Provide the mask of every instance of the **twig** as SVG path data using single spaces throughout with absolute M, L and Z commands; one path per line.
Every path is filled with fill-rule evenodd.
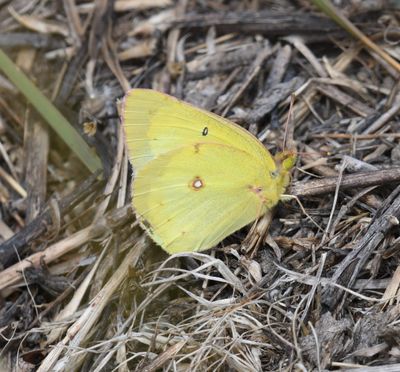
M 341 189 L 358 188 L 380 185 L 386 185 L 389 183 L 400 181 L 400 167 L 391 169 L 369 172 L 365 172 L 343 176 L 340 187 Z M 334 191 L 337 185 L 338 177 L 326 177 L 328 178 L 318 179 L 310 181 L 299 181 L 292 184 L 288 193 L 299 197 L 326 194 Z

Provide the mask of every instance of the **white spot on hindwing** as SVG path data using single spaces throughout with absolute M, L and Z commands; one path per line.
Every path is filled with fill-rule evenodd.
M 193 191 L 198 191 L 202 189 L 205 185 L 203 180 L 198 176 L 196 176 L 190 183 L 189 185 L 191 189 L 195 190 Z

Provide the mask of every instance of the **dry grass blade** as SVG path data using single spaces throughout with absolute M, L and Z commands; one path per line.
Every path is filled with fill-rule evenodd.
M 144 242 L 139 242 L 126 255 L 124 260 L 107 283 L 91 302 L 90 305 L 81 316 L 67 331 L 67 335 L 49 354 L 41 365 L 38 371 L 42 372 L 51 370 L 58 371 L 64 370 L 70 366 L 76 365 L 74 360 L 75 348 L 79 347 L 83 343 L 91 329 L 100 316 L 109 299 L 124 280 L 131 265 L 135 265 L 144 249 Z M 64 357 L 58 360 L 60 355 L 65 349 L 66 346 L 70 348 Z
M 330 17 L 342 27 L 351 34 L 357 38 L 366 46 L 371 50 L 377 53 L 385 61 L 397 71 L 397 73 L 400 73 L 400 64 L 370 39 L 367 37 L 355 26 L 345 17 L 341 14 L 339 10 L 335 8 L 329 0 L 311 0 L 316 5 Z
M 0 274 L 0 290 L 13 285 L 19 281 L 22 277 L 23 271 L 27 268 L 33 265 L 38 265 L 43 259 L 45 263 L 50 263 L 63 255 L 87 242 L 92 239 L 98 237 L 106 231 L 106 225 L 104 220 L 97 222 L 97 224 L 84 229 L 76 233 L 65 239 L 58 242 L 53 245 L 48 247 L 45 251 L 36 253 L 32 255 L 12 266 L 4 270 Z

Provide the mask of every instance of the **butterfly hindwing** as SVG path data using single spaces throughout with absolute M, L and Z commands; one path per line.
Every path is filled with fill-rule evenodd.
M 144 166 L 134 180 L 134 194 L 133 205 L 139 217 L 155 241 L 170 253 L 204 250 L 211 247 L 233 232 L 246 225 L 264 213 L 266 209 L 260 198 L 254 191 L 253 185 L 266 181 L 267 173 L 262 174 L 257 167 L 247 167 L 248 164 L 255 164 L 255 160 L 250 155 L 229 146 L 210 144 L 200 144 L 176 149 L 158 157 Z M 229 163 L 215 161 L 226 157 L 230 159 Z

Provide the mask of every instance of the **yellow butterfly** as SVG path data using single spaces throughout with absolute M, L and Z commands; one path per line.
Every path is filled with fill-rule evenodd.
M 213 247 L 230 234 L 257 219 L 278 203 L 289 181 L 289 172 L 296 160 L 293 152 L 282 152 L 273 157 L 260 141 L 243 128 L 221 117 L 188 104 L 168 95 L 153 90 L 141 89 L 133 89 L 125 96 L 123 118 L 127 145 L 134 170 L 133 195 L 133 206 L 140 223 L 156 243 L 169 253 L 200 251 Z

